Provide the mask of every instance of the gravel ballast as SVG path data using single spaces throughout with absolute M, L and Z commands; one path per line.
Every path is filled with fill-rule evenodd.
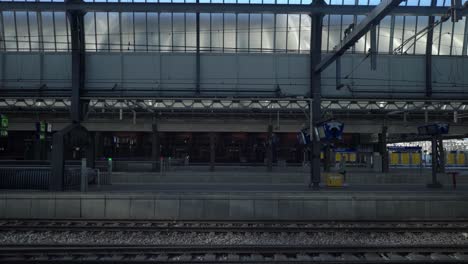
M 0 245 L 17 244 L 65 244 L 128 245 L 136 244 L 153 245 L 347 245 L 351 244 L 356 245 L 427 245 L 436 244 L 459 245 L 468 244 L 468 234 L 463 232 L 443 233 L 445 232 L 431 233 L 370 233 L 346 232 L 289 233 L 188 233 L 166 232 L 90 232 L 86 231 L 74 232 L 44 231 L 40 232 L 24 231 L 10 231 L 8 232 L 0 232 Z

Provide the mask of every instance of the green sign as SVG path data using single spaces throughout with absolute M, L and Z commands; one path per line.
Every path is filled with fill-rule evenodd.
M 41 121 L 40 124 L 40 132 L 46 132 L 46 123 L 43 121 Z
M 1 122 L 0 127 L 6 129 L 8 128 L 9 122 L 7 116 L 3 115 L 1 115 Z
M 8 130 L 9 122 L 7 116 L 3 115 L 0 115 L 0 137 L 7 137 L 8 135 Z

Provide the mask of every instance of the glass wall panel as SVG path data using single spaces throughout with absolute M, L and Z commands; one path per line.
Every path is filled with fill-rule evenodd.
M 38 13 L 34 12 L 30 12 L 28 13 L 29 19 L 29 28 L 31 44 L 31 50 L 33 51 L 37 51 L 41 49 L 39 48 L 43 46 L 38 43 L 40 42 L 38 28 Z M 67 25 L 68 27 L 68 22 Z M 68 38 L 67 41 L 68 43 Z
M 283 14 L 277 14 L 276 17 L 276 36 L 275 51 L 278 52 L 284 52 L 286 48 L 286 40 L 287 42 L 286 36 L 287 20 L 287 16 Z
M 97 12 L 96 14 L 95 12 L 96 24 L 96 30 L 97 50 L 100 51 L 108 51 L 110 46 L 108 35 L 108 28 L 107 13 L 101 12 Z
M 370 34 L 366 34 L 357 41 L 355 45 L 355 52 L 362 53 L 366 53 L 368 49 L 368 45 L 369 45 L 368 41 Z M 365 16 L 357 16 L 357 23 L 355 24 L 358 24 L 363 20 Z
M 185 18 L 186 20 L 186 49 L 189 53 L 190 52 L 196 51 L 196 14 L 192 13 L 188 13 Z
M 288 52 L 298 52 L 299 48 L 299 24 L 300 20 L 299 19 L 299 15 L 293 14 L 292 14 L 288 16 L 288 42 L 287 44 L 288 48 Z
M 262 41 L 262 52 L 273 52 L 274 48 L 274 40 L 275 34 L 274 30 L 275 26 L 275 15 L 271 14 L 264 14 L 263 16 L 263 20 Z
M 401 46 L 403 42 L 403 28 L 404 20 L 402 16 L 395 16 L 395 20 L 393 38 L 393 48 L 394 50 Z
M 42 12 L 42 27 L 44 50 L 49 51 L 56 51 L 56 46 L 54 28 L 54 16 L 52 12 Z
M 139 51 L 196 52 L 196 13 L 146 13 L 88 12 L 85 16 L 85 51 Z M 200 43 L 202 52 L 250 52 L 254 53 L 269 52 L 309 52 L 310 42 L 311 19 L 308 15 L 284 14 L 228 14 L 215 13 L 200 15 Z M 5 43 L 6 49 L 12 51 L 44 50 L 50 52 L 70 50 L 70 36 L 69 25 L 65 12 L 14 12 L 2 11 L 4 34 L 1 46 Z M 387 53 L 402 45 L 401 51 L 405 54 L 425 54 L 426 34 L 415 35 L 426 28 L 428 21 L 427 16 L 394 16 L 394 29 L 392 29 L 392 16 L 386 16 L 377 27 L 378 49 L 380 53 Z M 466 17 L 456 24 L 448 21 L 434 28 L 433 55 L 462 55 Z M 343 38 L 345 29 L 352 23 L 361 21 L 366 16 L 340 15 L 324 16 L 322 36 L 322 51 L 331 51 Z M 367 52 L 370 47 L 370 33 L 366 33 L 350 51 Z M 409 6 L 426 5 L 428 0 L 409 0 L 404 4 Z M 356 0 L 330 0 L 331 4 L 355 4 Z M 305 0 L 281 0 L 276 3 L 303 4 Z M 375 0 L 357 0 L 360 5 L 374 4 Z M 438 4 L 448 6 L 448 0 L 439 0 Z M 235 3 L 237 0 L 217 0 L 215 1 Z M 264 3 L 275 3 L 274 0 L 263 0 Z M 262 3 L 262 0 L 255 0 L 255 3 Z M 119 1 L 117 0 L 98 0 L 102 1 Z M 185 0 L 176 0 L 182 3 Z
M 146 17 L 146 13 L 134 13 L 134 20 L 135 40 L 135 50 L 138 51 L 147 51 L 148 40 L 147 37 L 147 29 L 146 24 L 147 22 Z
M 453 40 L 452 47 L 452 51 L 451 55 L 462 55 L 463 44 L 465 27 L 465 21 L 466 17 L 462 17 L 464 18 L 455 23 L 454 24 Z
M 210 25 L 211 18 L 210 14 L 200 14 L 200 50 L 203 51 L 210 51 L 210 35 L 211 37 L 210 30 L 211 30 Z
M 262 38 L 262 31 L 261 33 L 262 25 L 262 18 L 260 14 L 251 14 L 250 17 L 250 23 L 249 40 L 249 44 L 250 52 L 261 52 L 262 42 L 261 44 Z
M 415 54 L 425 54 L 427 41 L 427 34 L 423 33 L 419 34 L 416 40 L 415 49 Z M 418 34 L 420 32 L 426 28 L 428 24 L 428 17 L 420 17 L 422 16 L 418 17 L 417 30 Z
M 95 14 L 93 13 L 87 12 L 84 17 L 85 37 L 85 50 L 89 52 L 92 51 L 96 51 L 96 45 L 95 24 Z
M 120 13 L 108 13 L 108 26 L 109 50 L 112 51 L 120 51 L 121 49 L 120 23 L 119 14 Z
M 302 15 L 301 18 L 301 33 L 300 46 L 301 52 L 309 52 L 310 50 L 310 45 L 311 25 L 311 21 L 310 16 L 306 15 Z
M 247 14 L 238 14 L 237 23 L 237 46 L 238 52 L 246 52 L 248 51 L 249 41 L 249 15 Z
M 224 17 L 224 52 L 235 52 L 236 44 L 236 14 L 225 14 Z
M 135 49 L 134 27 L 133 24 L 133 13 L 122 13 L 121 16 L 121 20 L 122 36 L 121 40 L 122 44 L 122 51 L 134 51 Z
M 18 43 L 18 50 L 21 51 L 29 51 L 30 49 L 29 33 L 28 32 L 27 13 L 25 12 L 16 12 L 17 33 Z
M 160 42 L 161 48 L 160 46 L 161 51 L 171 51 L 172 49 L 172 36 L 173 38 L 172 29 L 172 14 L 170 13 L 160 13 Z
M 415 39 L 414 37 L 416 33 L 416 17 L 414 16 L 408 16 L 406 17 L 405 18 L 405 26 L 404 31 L 403 38 L 405 42 L 404 51 L 405 54 L 414 54 L 415 50 Z
M 173 19 L 172 17 L 173 25 L 173 50 L 176 51 L 185 51 L 185 37 L 186 33 L 185 24 L 186 17 L 184 13 L 173 13 Z
M 450 55 L 450 49 L 452 33 L 452 22 L 449 20 L 441 24 L 440 29 L 440 36 L 439 40 L 440 42 L 439 51 L 439 55 Z
M 388 16 L 381 20 L 381 21 L 377 29 L 377 33 L 378 43 L 377 41 L 378 47 L 378 51 L 381 53 L 389 53 L 390 41 L 390 30 L 391 18 L 392 17 Z
M 335 46 L 339 44 L 342 38 L 343 34 L 341 31 L 342 29 L 341 24 L 342 16 L 340 15 L 330 15 L 330 19 L 328 39 L 328 45 L 327 50 L 329 51 L 333 50 Z

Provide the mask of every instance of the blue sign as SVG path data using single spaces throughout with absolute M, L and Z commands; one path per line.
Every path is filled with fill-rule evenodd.
M 398 152 L 420 152 L 422 149 L 422 147 L 418 146 L 393 146 L 386 148 L 389 150 L 387 151 Z
M 317 127 L 319 134 L 321 140 L 337 140 L 342 139 L 342 135 L 344 127 L 344 124 L 340 122 L 332 120 L 332 121 L 323 122 L 318 125 Z

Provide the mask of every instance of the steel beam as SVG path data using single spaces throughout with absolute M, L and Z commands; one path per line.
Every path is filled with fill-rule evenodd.
M 84 12 L 73 10 L 69 10 L 67 13 L 68 20 L 70 24 L 71 35 L 72 59 L 72 80 L 71 103 L 71 116 L 72 122 L 77 123 L 81 122 L 82 116 L 81 91 L 84 86 L 85 80 L 85 50 L 84 17 Z M 70 0 L 66 3 L 82 3 L 81 0 Z
M 221 4 L 209 3 L 154 3 L 94 2 L 84 2 L 78 3 L 64 2 L 15 2 L 2 2 L 0 6 L 0 11 L 34 11 L 38 12 L 57 11 L 73 11 L 96 12 L 162 12 L 185 13 L 254 13 L 287 14 L 333 14 L 356 15 L 366 15 L 372 11 L 376 6 L 331 5 L 310 7 L 310 5 L 286 4 L 233 4 L 225 3 Z M 430 16 L 428 15 L 440 16 L 447 13 L 447 7 L 402 6 L 397 6 L 390 12 L 392 15 L 407 16 Z M 468 11 L 464 9 L 463 16 L 467 15 Z
M 200 14 L 198 11 L 196 14 L 196 64 L 195 62 L 196 72 L 195 92 L 198 96 L 200 94 L 200 90 L 201 72 L 201 64 L 200 59 L 201 61 L 200 54 Z M 197 4 L 199 3 L 199 0 L 196 0 Z
M 433 38 L 433 34 L 434 30 L 433 26 L 435 22 L 435 17 L 433 16 L 429 16 L 428 21 L 427 39 L 426 41 L 425 62 L 425 94 L 428 98 L 432 96 L 432 54 Z M 436 0 L 431 0 L 431 6 L 436 6 Z
M 321 72 L 337 59 L 337 58 L 343 54 L 359 40 L 363 36 L 368 32 L 370 28 L 379 24 L 381 19 L 382 19 L 392 11 L 396 7 L 404 0 L 384 0 L 372 10 L 362 22 L 355 26 L 351 33 L 342 40 L 336 47 L 333 51 L 333 53 L 324 58 L 315 68 L 315 72 Z
M 160 169 L 161 164 L 159 163 L 161 154 L 160 139 L 157 121 L 156 118 L 153 118 L 152 131 L 152 159 L 153 165 L 152 167 L 153 171 L 159 171 Z
M 268 126 L 268 137 L 266 153 L 267 161 L 267 171 L 270 172 L 272 171 L 273 163 L 273 127 L 270 123 Z
M 321 58 L 322 30 L 323 24 L 323 14 L 312 15 L 311 26 L 310 55 L 310 95 L 311 99 L 309 103 L 309 107 L 312 111 L 310 118 L 311 118 L 311 125 L 315 127 L 315 126 L 321 119 L 321 73 L 314 70 L 320 62 Z M 315 133 L 314 134 L 312 129 L 310 132 L 313 136 L 313 140 L 311 140 L 310 171 L 311 172 L 309 186 L 313 185 L 314 188 L 318 188 L 321 180 L 320 173 L 320 159 L 321 145 L 320 140 Z M 322 0 L 314 0 L 312 6 L 313 8 L 325 6 L 327 4 Z
M 209 134 L 210 160 L 210 171 L 214 171 L 215 167 L 216 153 L 216 147 L 215 143 L 216 139 L 216 136 L 214 132 L 210 132 Z

